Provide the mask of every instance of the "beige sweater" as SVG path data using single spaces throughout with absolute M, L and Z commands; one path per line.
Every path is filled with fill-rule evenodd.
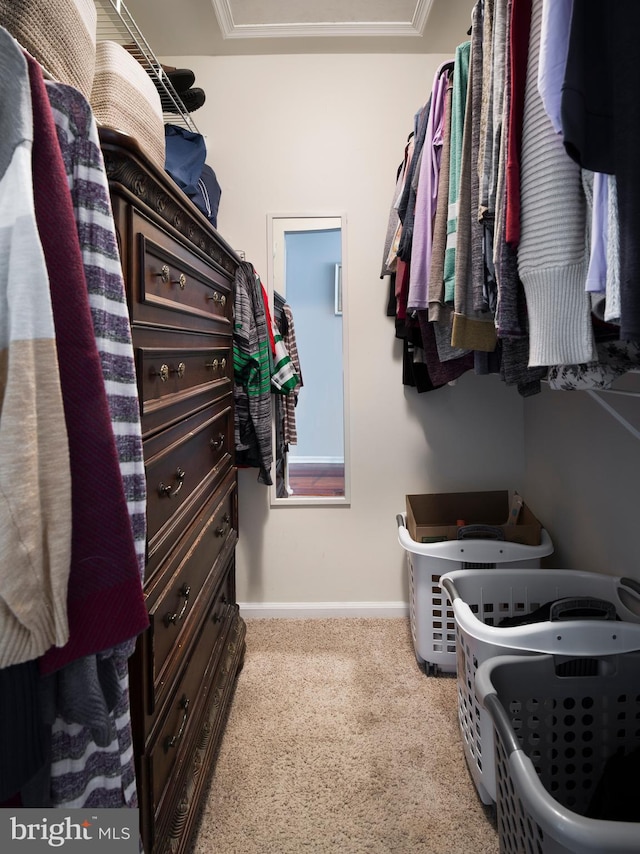
M 66 597 L 71 545 L 71 491 L 67 437 L 60 385 L 48 277 L 35 220 L 31 172 L 32 124 L 29 81 L 25 59 L 12 38 L 0 27 L 0 125 L 11 130 L 0 138 L 0 427 L 0 668 L 37 658 L 51 646 L 64 644 L 68 638 Z

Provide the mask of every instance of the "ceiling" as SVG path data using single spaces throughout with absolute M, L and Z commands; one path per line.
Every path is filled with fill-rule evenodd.
M 437 53 L 452 54 L 458 44 L 466 39 L 475 0 L 153 0 L 125 0 L 128 9 L 157 56 L 171 56 L 328 53 Z

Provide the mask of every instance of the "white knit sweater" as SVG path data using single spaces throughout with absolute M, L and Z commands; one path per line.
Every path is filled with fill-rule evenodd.
M 543 0 L 533 0 L 525 99 L 521 164 L 521 236 L 518 252 L 518 270 L 525 289 L 530 327 L 529 367 L 582 363 L 594 360 L 595 352 L 590 316 L 590 301 L 585 289 L 588 261 L 586 221 L 586 205 L 581 183 L 580 167 L 566 154 L 561 138 L 555 131 L 544 107 L 537 85 Z

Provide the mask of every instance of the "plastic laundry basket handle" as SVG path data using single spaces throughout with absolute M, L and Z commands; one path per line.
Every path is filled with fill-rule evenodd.
M 556 621 L 576 619 L 586 619 L 617 620 L 617 615 L 615 606 L 607 600 L 590 597 L 568 597 L 553 602 L 550 607 L 549 618 L 551 622 Z
M 457 540 L 476 539 L 505 540 L 504 531 L 499 527 L 482 524 L 472 524 L 459 527 L 457 533 Z

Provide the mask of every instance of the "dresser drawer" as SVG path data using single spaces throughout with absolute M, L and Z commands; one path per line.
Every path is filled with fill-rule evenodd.
M 166 347 L 140 347 L 135 350 L 137 372 L 140 390 L 142 429 L 145 436 L 183 417 L 191 411 L 232 391 L 233 366 L 230 340 L 226 339 L 212 339 L 208 346 L 190 349 Z
M 230 283 L 227 275 L 201 259 L 177 240 L 139 214 L 133 213 L 133 232 L 138 251 L 134 263 L 134 289 L 131 309 L 133 323 L 152 323 L 170 327 L 206 331 L 230 331 L 233 312 Z
M 215 598 L 223 606 L 229 602 L 233 594 L 223 582 L 223 575 L 237 540 L 236 517 L 236 493 L 235 474 L 231 473 L 225 482 L 226 490 L 207 502 L 205 509 L 208 515 L 203 524 L 200 516 L 196 521 L 199 530 L 175 551 L 179 553 L 171 558 L 170 577 L 163 573 L 152 587 L 147 597 L 150 621 L 146 643 L 146 671 L 142 676 L 149 687 L 147 712 L 151 716 L 162 702 L 180 667 L 180 659 L 192 642 L 197 626 L 215 591 Z
M 232 605 L 225 606 L 223 612 L 219 603 L 215 602 L 208 613 L 186 670 L 168 704 L 166 714 L 149 745 L 143 761 L 150 784 L 149 788 L 152 799 L 151 807 L 157 818 L 162 811 L 164 796 L 175 790 L 175 782 L 194 747 L 194 736 L 198 733 L 203 715 L 211 704 L 220 704 L 220 698 L 211 695 L 211 690 L 222 694 L 223 688 L 212 685 L 218 663 L 224 651 L 228 634 L 237 614 L 237 608 Z
M 219 479 L 224 471 L 233 464 L 234 448 L 233 402 L 230 394 L 215 404 L 203 409 L 145 441 L 144 450 L 147 481 L 147 517 L 148 561 L 157 567 L 163 546 L 170 547 L 183 532 L 197 511 L 213 481 Z

